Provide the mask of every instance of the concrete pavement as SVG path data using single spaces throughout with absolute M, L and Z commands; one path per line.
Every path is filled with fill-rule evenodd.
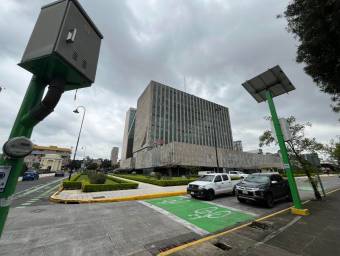
M 138 189 L 136 189 L 109 191 L 95 192 L 85 193 L 80 190 L 63 190 L 55 194 L 51 197 L 52 201 L 59 202 L 75 202 L 77 201 L 82 203 L 87 202 L 112 202 L 116 201 L 139 200 L 149 198 L 154 198 L 164 196 L 170 196 L 181 195 L 186 194 L 186 185 L 182 186 L 171 186 L 163 187 L 141 182 L 137 182 L 132 180 L 127 181 L 135 182 L 139 184 Z M 123 178 L 118 178 L 120 179 L 127 180 Z

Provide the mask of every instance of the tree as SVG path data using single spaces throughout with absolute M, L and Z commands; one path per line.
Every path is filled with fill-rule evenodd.
M 329 154 L 330 158 L 337 162 L 337 165 L 340 166 L 340 140 L 337 142 L 334 141 L 336 140 L 331 140 L 331 141 L 330 145 L 327 145 L 326 150 L 327 153 Z
M 311 123 L 297 123 L 295 116 L 290 116 L 287 120 L 289 126 L 289 130 L 291 134 L 291 140 L 285 143 L 288 145 L 287 149 L 291 163 L 297 162 L 302 168 L 307 176 L 313 188 L 316 199 L 321 199 L 321 195 L 317 189 L 317 184 L 316 180 L 312 176 L 311 171 L 318 172 L 317 168 L 307 161 L 306 161 L 302 155 L 304 153 L 311 153 L 324 152 L 324 147 L 322 143 L 317 142 L 315 138 L 305 138 L 305 127 L 312 127 Z M 259 137 L 259 147 L 268 146 L 275 141 L 274 137 L 271 131 L 267 130 Z M 271 117 L 266 117 L 266 119 L 271 121 Z
M 288 32 L 293 33 L 300 43 L 298 47 L 296 60 L 299 64 L 303 62 L 307 65 L 304 69 L 307 74 L 311 76 L 321 90 L 326 93 L 331 94 L 331 98 L 334 103 L 332 106 L 333 111 L 340 112 L 340 18 L 340 0 L 294 0 L 288 5 L 284 15 L 288 22 Z

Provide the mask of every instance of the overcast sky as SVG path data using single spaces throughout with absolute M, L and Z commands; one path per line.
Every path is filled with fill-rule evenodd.
M 72 112 L 77 105 L 84 105 L 87 109 L 83 130 L 79 146 L 81 157 L 85 154 L 91 157 L 109 158 L 111 147 L 116 146 L 121 148 L 126 110 L 130 107 L 136 107 L 137 99 L 151 79 L 184 91 L 183 77 L 186 76 L 186 88 L 187 92 L 228 107 L 230 112 L 233 140 L 242 140 L 245 151 L 258 148 L 258 138 L 264 130 L 270 128 L 269 122 L 263 119 L 269 112 L 266 103 L 257 104 L 240 84 L 275 65 L 279 64 L 297 89 L 288 95 L 279 96 L 275 101 L 279 116 L 284 117 L 295 115 L 299 121 L 312 123 L 313 127 L 306 134 L 326 144 L 340 132 L 340 128 L 337 115 L 331 112 L 329 96 L 320 92 L 303 70 L 303 65 L 295 63 L 297 41 L 285 30 L 286 24 L 285 19 L 276 19 L 276 15 L 283 12 L 289 1 L 265 0 L 221 0 L 217 1 L 209 0 L 157 0 L 130 1 L 110 0 L 81 0 L 82 5 L 104 36 L 101 48 L 95 83 L 89 88 L 79 90 L 76 101 L 74 101 L 74 91 L 65 92 L 54 112 L 34 129 L 32 139 L 35 144 L 68 147 L 75 146 L 81 120 L 81 115 Z M 0 93 L 0 145 L 6 141 L 27 87 L 31 78 L 31 74 L 17 65 L 21 58 L 40 11 L 41 6 L 52 1 L 38 0 L 0 0 L 0 86 L 5 87 Z M 272 151 L 275 147 L 264 150 Z

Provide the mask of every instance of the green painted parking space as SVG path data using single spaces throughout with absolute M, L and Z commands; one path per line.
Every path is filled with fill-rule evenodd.
M 154 199 L 146 200 L 145 201 L 153 205 L 163 209 L 176 216 L 204 230 L 212 233 L 232 226 L 238 223 L 244 222 L 250 220 L 254 218 L 254 216 L 238 211 L 234 210 L 214 204 L 210 204 L 206 202 L 192 199 L 184 197 L 177 196 L 175 197 L 171 197 Z

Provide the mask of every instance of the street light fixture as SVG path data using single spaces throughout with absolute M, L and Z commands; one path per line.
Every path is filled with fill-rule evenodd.
M 273 101 L 273 97 L 279 96 L 290 91 L 295 90 L 295 88 L 288 78 L 278 65 L 243 83 L 242 85 L 258 103 L 262 102 L 267 101 L 272 118 L 273 123 L 280 150 L 285 171 L 287 176 L 292 197 L 294 205 L 291 209 L 292 213 L 300 215 L 309 215 L 308 209 L 303 209 L 299 193 L 296 184 L 291 165 L 289 159 L 285 143 L 285 141 L 277 114 L 275 106 Z
M 83 109 L 83 113 L 80 129 L 79 131 L 76 145 L 73 159 L 73 163 L 75 163 L 75 162 L 77 151 L 78 146 L 79 142 L 82 129 L 85 115 L 86 113 L 86 108 L 83 106 L 79 106 L 74 110 L 72 111 L 77 114 L 80 113 L 78 109 Z M 72 169 L 71 168 L 69 175 L 69 181 L 71 178 L 71 174 L 72 176 L 73 169 Z M 73 165 L 72 167 L 73 168 Z

